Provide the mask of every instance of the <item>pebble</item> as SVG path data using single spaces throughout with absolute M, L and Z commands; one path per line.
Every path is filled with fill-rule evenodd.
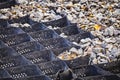
M 84 57 L 86 55 L 91 55 L 93 53 L 92 48 L 94 47 L 90 46 L 88 48 L 87 46 L 84 50 L 84 55 L 83 53 Z
M 114 13 L 114 15 L 120 15 L 120 9 L 116 9 Z
M 98 17 L 98 19 L 100 22 L 103 18 L 103 14 L 102 13 L 99 13 L 94 15 L 97 19 Z
M 115 37 L 116 36 L 120 35 L 120 30 L 115 30 L 114 33 Z
M 82 48 L 78 49 L 77 49 L 73 47 L 73 49 L 72 47 L 69 51 L 65 51 L 59 54 L 61 55 L 58 55 L 58 59 L 59 58 L 63 60 L 71 60 L 77 58 L 81 56 L 83 56 L 83 52 Z
M 98 59 L 95 58 L 92 60 L 92 64 L 97 64 L 98 63 Z
M 103 35 L 108 36 L 113 36 L 114 32 L 114 30 L 115 30 L 113 26 L 109 26 L 111 27 L 106 28 L 104 33 L 103 34 Z
M 103 48 L 99 47 L 95 47 L 91 50 L 95 53 L 101 53 L 103 50 Z
M 108 62 L 108 60 L 104 59 L 99 59 L 97 64 L 109 63 Z
M 73 19 L 72 15 L 68 14 L 67 17 L 68 19 L 72 21 Z
M 87 2 L 87 0 L 80 0 L 81 3 L 83 3 Z
M 72 48 L 68 51 L 73 52 L 75 52 L 80 55 L 83 54 L 83 49 L 82 48 L 76 49 L 77 48 Z
M 1 15 L 0 18 L 5 19 L 9 19 L 7 16 Z
M 22 4 L 28 4 L 28 0 L 16 0 L 17 3 Z
M 115 43 L 116 41 L 116 39 L 115 38 L 111 39 L 113 38 L 105 38 L 105 41 L 108 43 Z
M 9 24 L 9 26 L 16 27 L 20 27 L 20 24 L 16 23 L 12 24 Z
M 22 27 L 30 27 L 30 25 L 26 23 L 22 25 L 24 26 Z
M 65 38 L 69 37 L 63 33 L 61 33 L 60 36 L 64 38 Z
M 111 50 L 111 54 L 115 57 L 118 57 L 116 56 L 120 55 L 120 51 L 119 53 L 117 47 L 113 47 Z
M 31 18 L 35 21 L 39 21 L 38 22 L 43 18 L 43 13 L 41 12 L 36 12 L 32 14 L 31 13 L 30 18 Z
M 81 39 L 81 41 L 82 43 L 91 42 L 91 39 L 89 38 L 85 38 L 87 39 Z

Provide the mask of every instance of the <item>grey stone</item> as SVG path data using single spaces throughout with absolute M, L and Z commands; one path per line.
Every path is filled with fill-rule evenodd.
M 109 26 L 111 27 L 106 28 L 104 33 L 103 34 L 103 35 L 108 36 L 113 36 L 114 32 L 114 30 L 115 30 L 113 26 Z
M 120 15 L 120 9 L 116 9 L 114 13 L 114 15 Z

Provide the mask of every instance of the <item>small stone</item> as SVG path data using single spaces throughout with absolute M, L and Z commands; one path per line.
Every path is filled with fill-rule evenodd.
M 83 49 L 81 47 L 79 50 L 78 48 L 78 53 L 79 55 L 83 55 Z
M 36 13 L 32 13 L 30 16 L 30 18 L 34 20 L 35 21 L 39 21 L 43 19 L 43 13 L 41 12 L 34 12 Z
M 73 47 L 74 48 L 72 48 L 68 51 L 73 52 L 79 53 L 78 52 L 78 50 L 77 49 Z
M 115 30 L 113 26 L 109 26 L 111 27 L 106 28 L 104 33 L 102 34 L 106 36 L 108 36 L 106 35 L 113 36 L 114 32 L 114 30 Z
M 116 18 L 111 18 L 109 19 L 113 22 L 116 22 Z
M 90 42 L 91 42 L 91 39 L 89 38 L 85 38 L 87 39 L 81 39 L 80 43 L 81 42 L 83 43 Z
M 119 0 L 114 0 L 114 2 L 119 2 Z
M 93 46 L 89 46 L 91 47 L 86 47 L 86 49 L 84 51 L 84 55 L 91 55 L 92 52 L 93 54 L 92 50 Z
M 120 52 L 117 51 L 119 50 L 115 47 L 114 46 L 111 50 L 111 54 L 115 57 L 118 57 L 116 56 L 120 55 Z
M 63 2 L 65 0 L 56 0 L 59 2 Z
M 86 16 L 82 13 L 84 12 L 80 12 L 78 17 L 80 18 Z
M 63 33 L 61 33 L 60 36 L 64 38 L 65 38 L 69 37 Z
M 73 19 L 72 15 L 68 14 L 67 16 L 68 20 L 72 21 Z
M 103 50 L 104 49 L 99 46 L 97 46 L 95 47 L 91 50 L 95 53 L 101 53 Z
M 120 9 L 116 9 L 114 13 L 114 15 L 120 15 Z
M 71 2 L 70 2 L 66 4 L 66 7 L 69 8 L 73 7 L 73 3 Z
M 55 20 L 57 20 L 63 17 L 59 16 L 61 15 L 56 15 L 54 16 Z
M 115 37 L 116 36 L 120 34 L 120 30 L 115 30 L 114 33 Z
M 8 25 L 10 26 L 15 27 L 20 27 L 20 24 L 16 23 L 12 24 Z
M 92 27 L 94 27 L 94 29 L 99 31 L 101 28 L 101 26 L 97 24 L 96 24 Z
M 110 62 L 110 61 L 109 57 L 101 53 L 96 54 L 98 55 L 100 59 L 103 58 Z
M 22 26 L 26 27 L 30 27 L 30 25 L 26 23 Z
M 79 12 L 80 10 L 80 8 L 79 7 L 75 7 L 75 10 Z
M 117 41 L 115 40 L 117 39 L 113 38 L 114 39 L 108 38 L 103 39 L 108 43 L 115 43 Z
M 88 1 L 86 0 L 80 0 L 80 3 L 84 3 Z
M 94 46 L 95 45 L 99 45 L 103 43 L 99 40 L 96 40 L 92 42 Z
M 100 22 L 103 18 L 103 14 L 102 13 L 99 13 L 94 15 L 97 19 L 98 17 L 98 19 Z
M 81 45 L 76 42 L 71 42 L 74 44 L 78 46 L 79 46 Z
M 7 16 L 2 15 L 1 14 L 0 19 L 9 19 Z
M 97 64 L 98 62 L 98 61 L 95 57 L 92 61 L 93 64 Z
M 21 11 L 18 15 L 20 16 L 18 17 L 23 17 L 24 16 L 22 12 Z
M 97 57 L 95 53 L 92 52 L 90 56 L 92 58 L 96 58 Z
M 120 44 L 120 38 L 119 37 L 117 38 L 116 39 L 117 42 L 116 43 Z
M 28 0 L 16 0 L 17 3 L 24 4 L 24 3 L 27 4 L 28 2 Z
M 88 46 L 90 46 L 91 42 L 87 42 L 87 43 L 80 45 L 83 49 L 84 48 Z
M 106 48 L 107 44 L 105 43 L 101 44 L 102 49 L 103 48 Z
M 63 8 L 59 7 L 58 8 L 56 11 L 56 12 L 60 13 L 62 9 Z
M 52 26 L 49 26 L 46 28 L 53 29 Z
M 104 59 L 102 59 L 98 60 L 98 62 L 99 64 L 108 63 L 108 60 Z
M 111 44 L 107 44 L 106 48 L 107 48 L 110 52 L 113 47 L 113 45 Z

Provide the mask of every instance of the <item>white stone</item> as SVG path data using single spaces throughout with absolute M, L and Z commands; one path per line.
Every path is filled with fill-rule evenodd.
M 69 51 L 73 52 L 78 53 L 78 50 L 76 48 L 72 47 Z
M 67 36 L 63 33 L 61 33 L 60 36 L 64 38 L 69 37 Z
M 67 16 L 68 20 L 72 21 L 73 19 L 72 15 L 68 14 Z
M 24 3 L 28 3 L 28 0 L 16 0 L 16 2 L 21 4 Z
M 120 9 L 116 9 L 114 13 L 114 15 L 120 15 Z

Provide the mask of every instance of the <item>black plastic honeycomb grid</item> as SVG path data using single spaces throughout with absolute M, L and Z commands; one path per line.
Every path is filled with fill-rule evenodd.
M 24 27 L 20 27 L 22 30 L 28 33 L 29 33 L 42 30 L 46 30 L 47 28 L 44 24 L 40 23 L 36 23 L 30 26 Z
M 36 41 L 27 41 L 29 42 L 25 42 L 11 47 L 16 51 L 16 52 L 20 54 L 24 54 L 36 51 L 39 50 L 37 51 L 41 50 L 44 50 L 46 48 L 42 47 L 44 46 L 40 44 Z
M 10 77 L 9 72 L 8 74 L 7 70 L 3 69 L 0 69 L 0 78 L 5 78 Z
M 43 63 L 38 64 L 39 67 L 43 73 L 53 79 L 54 79 L 58 78 L 56 77 L 56 73 L 62 70 L 67 70 L 68 67 L 65 62 L 64 62 L 60 60 L 54 60 L 56 61 L 51 61 Z
M 0 62 L 0 68 L 3 69 L 9 68 L 11 67 L 22 66 L 20 65 L 24 66 L 22 65 L 27 65 L 31 64 L 28 60 L 21 55 L 17 55 L 19 56 L 15 56 L 4 58 L 2 58 Z
M 7 28 L 0 28 L 0 39 L 7 37 L 13 34 L 17 34 L 24 33 L 20 28 L 13 27 L 9 27 Z
M 37 41 L 41 41 L 47 39 L 54 38 L 58 38 L 59 37 L 58 34 L 57 34 L 52 30 L 44 30 L 35 32 L 29 34 L 31 37 Z
M 4 48 L 0 48 L 0 59 L 7 57 L 13 56 L 17 56 L 18 54 L 15 50 L 9 47 L 2 47 Z
M 71 80 L 73 79 L 70 79 L 74 77 L 68 77 L 72 74 L 75 75 L 74 79 L 72 80 L 96 80 L 96 79 L 101 80 L 120 80 L 120 76 L 119 78 L 120 72 L 120 61 L 116 61 L 116 62 L 98 65 L 88 65 L 89 63 L 89 56 L 81 57 L 71 60 L 60 60 L 60 59 L 56 57 L 61 53 L 73 47 L 80 48 L 77 46 L 72 44 L 72 42 L 79 42 L 81 39 L 86 38 L 93 38 L 93 37 L 90 32 L 87 32 L 82 30 L 78 28 L 76 24 L 72 24 L 68 21 L 66 16 L 64 16 L 60 19 L 53 21 L 40 23 L 32 21 L 29 17 L 30 16 L 26 16 L 18 19 L 6 20 L 0 20 L 0 29 L 5 31 L 0 32 L 1 37 L 0 46 L 0 67 L 1 65 L 0 73 L 5 73 L 0 75 L 0 80 Z M 20 23 L 22 24 L 27 23 L 31 26 L 27 27 L 17 27 L 8 26 L 8 24 L 12 24 L 14 23 Z M 63 33 L 69 37 L 64 38 L 60 36 L 61 33 Z M 56 27 L 60 27 L 57 29 L 49 29 L 48 26 Z M 68 74 L 65 72 L 70 69 L 71 70 L 71 74 Z M 61 76 L 61 72 L 63 71 L 62 75 Z M 104 65 L 108 65 L 109 66 L 104 66 Z
M 44 50 L 40 51 L 36 51 L 26 54 L 24 54 L 22 55 L 33 63 L 36 64 L 50 61 L 59 60 L 57 58 L 51 50 Z
M 11 77 L 16 79 L 17 78 L 21 78 L 25 77 L 32 76 L 42 75 L 42 73 L 40 69 L 35 65 L 24 65 L 26 66 L 21 66 L 8 68 L 6 69 L 11 76 Z
M 0 9 L 4 8 L 8 8 L 15 5 L 16 4 L 17 4 L 15 0 L 0 0 Z

